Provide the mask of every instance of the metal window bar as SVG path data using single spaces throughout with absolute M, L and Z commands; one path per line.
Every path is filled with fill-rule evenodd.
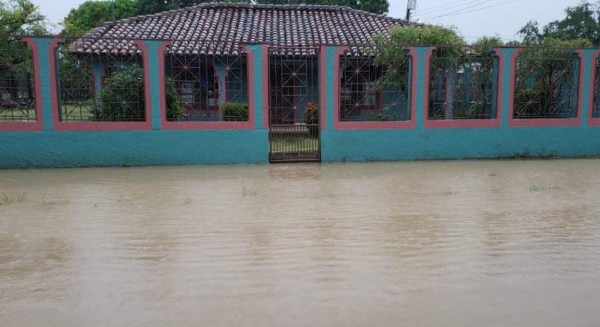
M 600 118 L 600 99 L 598 98 L 600 95 L 600 58 L 597 58 L 595 64 L 595 71 L 594 86 L 593 99 L 592 118 Z
M 516 67 L 516 75 L 514 101 L 514 119 L 570 118 L 576 118 L 578 109 L 579 67 L 580 61 L 572 49 L 556 48 L 525 48 L 517 58 Z
M 7 121 L 16 121 L 25 122 L 37 120 L 36 113 L 36 109 L 34 77 L 34 67 L 32 59 L 32 50 L 23 42 L 17 39 L 6 42 L 0 49 L 0 122 Z
M 410 102 L 410 56 L 407 54 L 397 62 L 386 65 L 376 65 L 368 49 L 360 46 L 352 46 L 340 56 L 340 106 L 339 117 L 340 121 L 407 121 L 411 119 Z
M 490 53 L 477 53 L 469 48 L 462 48 L 439 46 L 434 50 L 430 62 L 429 101 L 428 118 L 432 120 L 490 119 L 495 119 L 497 115 L 496 100 L 496 92 L 498 80 L 498 64 L 497 55 Z
M 145 96 L 143 59 L 141 53 L 133 43 L 133 40 L 116 39 L 75 38 L 59 44 L 56 50 L 58 83 L 59 103 L 60 108 L 59 117 L 61 121 L 69 122 L 74 121 L 145 121 Z
M 318 59 L 319 49 L 311 47 L 270 47 L 269 52 L 269 84 L 270 162 L 309 161 L 320 161 L 319 120 L 319 72 Z
M 248 68 L 247 57 L 240 47 L 233 47 L 221 43 L 202 41 L 184 41 L 180 40 L 172 43 L 165 52 L 166 64 L 166 82 L 167 94 L 172 93 L 177 95 L 167 100 L 167 121 L 248 121 Z M 177 107 L 184 109 L 177 110 Z

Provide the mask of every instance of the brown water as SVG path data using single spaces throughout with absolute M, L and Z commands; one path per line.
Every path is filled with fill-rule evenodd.
M 492 161 L 202 167 L 0 171 L 0 278 L 0 326 L 600 326 L 600 160 L 562 160 L 558 161 Z

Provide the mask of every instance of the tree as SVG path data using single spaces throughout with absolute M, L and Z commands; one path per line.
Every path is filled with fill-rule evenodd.
M 540 30 L 538 22 L 534 21 L 529 22 L 517 33 L 523 37 L 524 44 L 534 44 L 539 43 L 545 38 L 550 38 L 562 40 L 587 39 L 595 45 L 600 45 L 600 0 L 593 4 L 585 1 L 574 7 L 568 7 L 565 11 L 565 18 L 561 20 L 556 20 L 549 23 Z
M 100 97 L 101 102 L 101 106 L 95 110 L 95 119 L 101 121 L 116 121 L 143 120 L 145 117 L 145 101 L 144 78 L 144 71 L 142 67 L 138 65 L 132 65 L 120 71 L 115 72 L 106 78 Z M 173 82 L 171 78 L 166 78 L 166 89 L 167 117 L 175 119 L 184 112 L 184 108 L 181 103 L 181 99 L 175 89 Z
M 26 98 L 33 99 L 33 88 L 30 82 L 32 71 L 31 53 L 27 50 L 27 46 L 19 38 L 24 35 L 43 35 L 47 33 L 44 23 L 44 16 L 41 15 L 37 7 L 27 0 L 9 0 L 7 1 L 0 1 L 0 90 L 7 90 L 6 95 L 0 93 L 0 101 L 6 101 L 6 105 L 0 105 L 0 111 L 3 106 L 12 107 L 16 105 L 19 97 L 18 90 L 18 81 L 27 81 L 27 94 Z
M 25 34 L 34 35 L 44 34 L 46 31 L 43 22 L 45 18 L 40 13 L 37 7 L 28 0 L 9 0 L 7 1 L 0 1 L 0 42 L 0 46 L 2 46 L 9 42 L 13 41 L 17 36 Z
M 578 74 L 573 53 L 573 48 L 591 47 L 591 41 L 584 39 L 560 40 L 545 36 L 540 42 L 536 43 L 536 47 L 523 49 L 518 59 L 516 68 L 515 103 L 515 116 L 519 118 L 573 118 L 563 116 L 575 112 L 573 106 L 577 102 L 570 101 L 576 97 L 575 91 L 572 87 L 574 80 L 578 78 Z
M 369 12 L 379 14 L 385 14 L 388 12 L 389 8 L 389 4 L 387 0 L 363 0 L 361 1 L 357 1 L 357 3 L 358 9 Z
M 203 3 L 214 2 L 214 0 L 138 0 L 137 5 L 136 14 L 141 15 L 152 14 L 175 9 L 183 8 Z M 223 0 L 220 2 L 245 3 L 251 3 L 251 0 Z
M 275 4 L 296 4 L 319 5 L 332 5 L 345 6 L 378 14 L 384 14 L 388 12 L 389 8 L 388 0 L 226 0 L 223 2 L 242 3 Z M 149 14 L 186 7 L 202 3 L 211 2 L 213 0 L 138 0 L 138 4 L 136 13 L 140 15 Z
M 63 24 L 64 28 L 62 34 L 69 37 L 77 37 L 82 35 L 91 29 L 100 26 L 105 22 L 113 20 L 113 4 L 114 6 L 114 20 L 126 18 L 134 15 L 137 9 L 137 0 L 115 0 L 115 2 L 105 0 L 103 1 L 86 1 L 78 7 L 71 10 L 67 17 L 64 18 Z

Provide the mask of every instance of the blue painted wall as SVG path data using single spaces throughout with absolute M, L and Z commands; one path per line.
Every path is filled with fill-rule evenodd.
M 46 50 L 52 40 L 40 38 L 34 40 L 39 46 L 39 56 L 41 71 L 41 96 L 43 100 L 42 108 L 44 120 L 44 130 L 33 132 L 17 132 L 3 131 L 0 124 L 0 168 L 63 167 L 151 165 L 229 164 L 240 163 L 268 163 L 268 130 L 262 128 L 262 112 L 257 112 L 256 130 L 197 130 L 187 131 L 161 130 L 159 92 L 151 92 L 152 120 L 152 130 L 142 131 L 55 131 L 52 118 L 54 113 L 52 108 L 51 73 L 48 63 L 50 58 Z M 150 81 L 152 90 L 159 90 L 159 76 L 158 65 L 160 41 L 144 41 L 148 49 L 148 58 L 150 62 Z M 259 98 L 258 105 L 262 109 L 262 74 L 255 74 L 254 98 Z M 255 52 L 254 61 L 255 67 L 262 67 L 259 45 L 249 48 Z
M 327 128 L 322 133 L 322 161 L 371 161 L 396 160 L 488 158 L 522 156 L 584 156 L 600 154 L 600 127 L 587 127 L 588 106 L 582 106 L 582 126 L 572 127 L 509 127 L 509 95 L 507 91 L 511 80 L 504 78 L 504 92 L 500 95 L 503 99 L 503 106 L 501 110 L 502 124 L 501 128 L 461 128 L 427 129 L 423 128 L 425 103 L 423 87 L 417 89 L 416 112 L 416 129 L 376 130 L 334 130 L 333 121 L 333 97 L 327 97 Z M 333 94 L 335 79 L 333 62 L 337 47 L 326 47 L 326 94 Z M 416 49 L 418 70 L 417 85 L 425 85 L 426 53 L 427 48 L 421 47 Z M 585 72 L 583 89 L 588 90 L 594 89 L 589 82 L 594 66 L 591 59 L 595 50 L 585 50 Z M 504 76 L 511 76 L 510 56 L 515 49 L 506 48 L 501 50 L 505 53 Z M 591 93 L 584 94 L 583 103 L 588 103 Z
M 164 130 L 161 125 L 159 95 L 158 91 L 151 93 L 151 131 L 56 131 L 53 121 L 51 78 L 53 72 L 49 70 L 48 39 L 34 39 L 39 48 L 40 79 L 42 104 L 43 130 L 34 132 L 3 131 L 0 123 L 0 168 L 103 166 L 216 164 L 245 163 L 267 163 L 269 146 L 268 129 L 263 123 L 263 106 L 268 99 L 263 98 L 263 89 L 268 86 L 267 76 L 263 76 L 263 50 L 263 45 L 248 45 L 253 66 L 253 90 L 255 125 L 253 130 Z M 417 69 L 415 129 L 360 130 L 334 130 L 334 100 L 338 95 L 334 93 L 334 56 L 338 48 L 329 46 L 324 48 L 326 61 L 320 68 L 325 70 L 325 79 L 318 82 L 324 83 L 327 122 L 322 134 L 322 161 L 358 161 L 479 158 L 509 157 L 517 155 L 540 156 L 552 155 L 565 156 L 600 155 L 600 127 L 587 127 L 588 107 L 583 105 L 581 125 L 574 127 L 509 127 L 509 79 L 505 78 L 503 84 L 501 115 L 501 128 L 464 128 L 424 129 L 426 100 L 424 96 L 425 75 L 427 47 L 415 48 Z M 160 81 L 158 67 L 160 41 L 145 41 L 148 51 L 150 86 L 152 90 L 159 90 Z M 584 94 L 583 103 L 588 103 L 593 87 L 590 82 L 594 69 L 593 56 L 596 50 L 584 50 L 585 57 L 583 61 L 585 75 L 583 89 L 591 91 Z M 514 49 L 502 49 L 504 56 L 504 76 L 511 74 L 510 56 Z

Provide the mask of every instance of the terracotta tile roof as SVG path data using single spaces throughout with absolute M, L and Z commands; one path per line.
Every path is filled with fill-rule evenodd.
M 391 27 L 407 25 L 406 21 L 339 6 L 288 5 L 262 5 L 219 3 L 205 3 L 187 8 L 150 15 L 139 16 L 105 24 L 88 32 L 79 42 L 71 45 L 70 50 L 75 52 L 118 53 L 138 51 L 129 40 L 115 40 L 119 39 L 157 39 L 172 40 L 173 51 L 177 53 L 224 54 L 236 54 L 242 45 L 248 43 L 264 43 L 297 49 L 324 44 L 333 45 L 370 44 L 373 35 L 388 31 Z

